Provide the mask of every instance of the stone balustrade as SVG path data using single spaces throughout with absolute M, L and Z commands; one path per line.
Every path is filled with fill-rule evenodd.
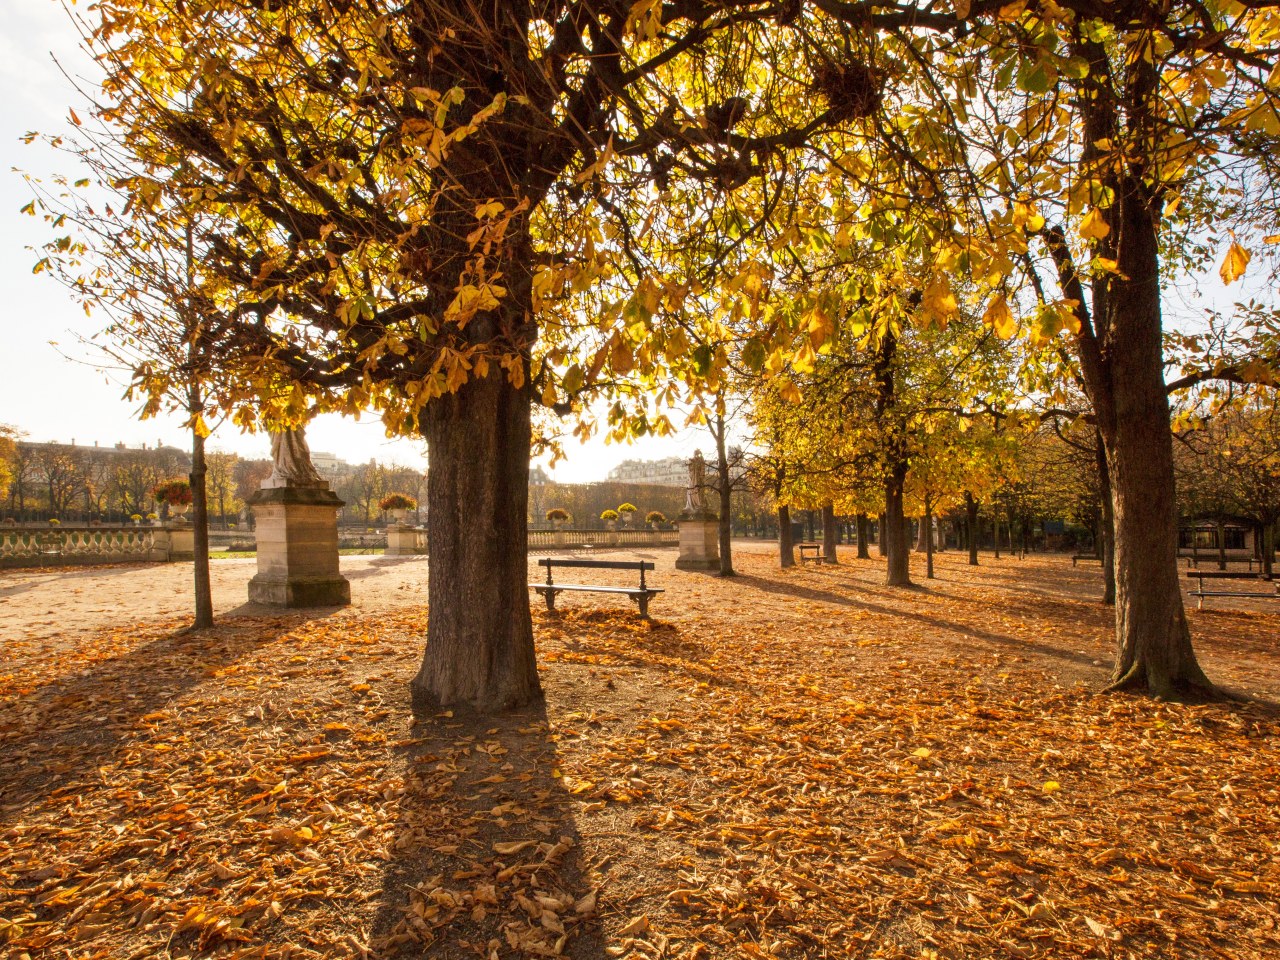
M 30 567 L 130 562 L 165 562 L 192 558 L 194 550 L 193 532 L 189 524 L 170 524 L 160 525 L 87 525 L 65 524 L 56 526 L 27 524 L 21 525 L 0 525 L 0 568 Z
M 528 548 L 534 550 L 585 547 L 676 546 L 679 542 L 679 531 L 675 529 L 663 530 L 622 528 L 615 530 L 577 530 L 573 529 L 547 530 L 528 530 Z

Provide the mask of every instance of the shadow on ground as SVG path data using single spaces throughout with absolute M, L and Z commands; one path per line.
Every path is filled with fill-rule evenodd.
M 92 664 L 80 673 L 8 689 L 0 708 L 0 826 L 8 825 L 33 803 L 56 794 L 76 792 L 119 747 L 138 733 L 137 724 L 142 716 L 158 710 L 207 681 L 212 673 L 239 660 L 302 621 L 259 620 L 197 632 L 176 629 L 121 654 Z
M 595 908 L 595 884 L 584 858 L 574 815 L 576 802 L 561 780 L 544 704 L 494 717 L 416 716 L 413 739 L 401 749 L 405 785 L 374 922 L 372 944 L 378 956 L 428 957 L 437 960 L 498 956 L 561 956 L 589 960 L 604 957 L 603 939 Z

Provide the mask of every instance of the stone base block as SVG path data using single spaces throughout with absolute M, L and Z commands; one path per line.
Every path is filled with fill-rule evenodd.
M 249 583 L 249 598 L 252 602 L 285 608 L 342 605 L 350 603 L 350 584 L 339 572 L 337 511 L 344 503 L 331 490 L 314 487 L 295 487 L 263 488 L 249 500 L 256 518 L 257 574 Z
M 703 571 L 718 570 L 720 566 L 719 547 L 719 519 L 713 516 L 686 517 L 682 516 L 678 521 L 679 531 L 679 554 L 675 564 L 678 569 Z
M 250 580 L 248 587 L 248 598 L 252 602 L 270 606 L 292 608 L 348 605 L 351 601 L 350 581 L 343 577 L 303 577 L 281 578 L 258 575 Z

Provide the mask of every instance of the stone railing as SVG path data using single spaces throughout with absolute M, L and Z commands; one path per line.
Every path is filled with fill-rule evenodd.
M 0 568 L 30 567 L 129 562 L 163 562 L 193 558 L 193 529 L 187 524 L 96 526 L 67 524 L 54 527 L 14 526 L 0 525 Z
M 386 528 L 386 555 L 395 556 L 424 555 L 428 554 L 428 533 L 426 529 L 421 527 L 412 527 L 393 523 Z
M 676 546 L 679 542 L 679 531 L 675 529 L 665 530 L 623 529 L 613 530 L 584 530 L 564 529 L 551 531 L 545 530 L 528 530 L 528 545 L 530 550 L 568 549 L 588 547 Z

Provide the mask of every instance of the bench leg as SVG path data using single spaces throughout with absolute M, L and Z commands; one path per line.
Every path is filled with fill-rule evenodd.
M 649 599 L 648 595 L 638 595 L 633 598 L 638 605 L 640 615 L 646 619 L 648 616 L 648 607 Z
M 543 590 L 543 594 L 548 612 L 555 613 L 555 598 L 558 591 L 550 590 Z

